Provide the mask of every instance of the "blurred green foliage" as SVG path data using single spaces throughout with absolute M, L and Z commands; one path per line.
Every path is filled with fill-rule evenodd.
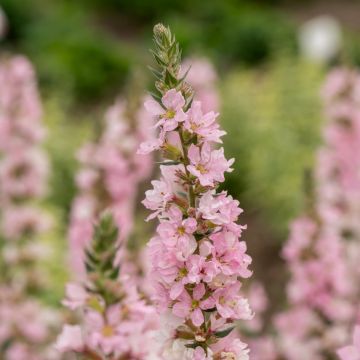
M 45 147 L 51 162 L 51 175 L 49 181 L 49 192 L 46 201 L 45 206 L 52 216 L 53 224 L 51 231 L 44 236 L 39 240 L 47 246 L 50 250 L 49 256 L 45 258 L 40 265 L 44 271 L 46 271 L 51 282 L 49 285 L 50 291 L 45 292 L 42 297 L 45 302 L 53 305 L 60 306 L 60 300 L 63 296 L 65 282 L 70 278 L 68 264 L 68 237 L 67 233 L 72 200 L 76 194 L 75 175 L 78 168 L 78 164 L 76 158 L 76 152 L 84 143 L 92 140 L 94 133 L 94 119 L 98 118 L 97 113 L 90 116 L 77 114 L 72 116 L 71 121 L 68 121 L 68 115 L 58 98 L 50 97 L 44 103 L 44 116 L 43 120 L 48 132 Z
M 238 198 L 242 200 L 247 212 L 261 212 L 268 225 L 278 235 L 278 240 L 284 239 L 289 221 L 301 210 L 303 200 L 302 185 L 304 170 L 312 166 L 316 149 L 320 142 L 321 110 L 319 91 L 323 76 L 320 68 L 294 59 L 282 58 L 263 70 L 235 71 L 228 75 L 222 87 L 223 106 L 221 120 L 228 134 L 225 138 L 225 147 L 228 156 L 237 158 L 234 172 L 228 175 L 225 187 Z
M 97 114 L 91 116 L 81 115 L 76 116 L 77 123 L 66 121 L 67 114 L 61 106 L 59 100 L 55 98 L 51 98 L 46 101 L 45 106 L 45 114 L 44 121 L 48 131 L 48 135 L 46 144 L 46 149 L 51 160 L 51 167 L 50 190 L 48 198 L 49 205 L 53 206 L 61 211 L 58 215 L 62 219 L 62 223 L 67 223 L 71 206 L 72 200 L 76 193 L 75 174 L 78 167 L 78 163 L 76 159 L 76 153 L 82 145 L 92 140 L 94 133 L 94 123 L 97 119 Z
M 295 50 L 295 27 L 277 12 L 266 6 L 257 5 L 252 1 L 218 0 L 209 0 L 205 3 L 201 1 L 177 0 L 169 2 L 162 0 L 157 0 L 150 2 L 143 0 L 128 1 L 116 0 L 93 0 L 92 3 L 97 5 L 101 9 L 112 9 L 126 18 L 128 23 L 135 25 L 141 24 L 149 35 L 149 27 L 160 21 L 170 25 L 185 50 L 191 48 L 192 52 L 201 49 L 217 57 L 221 63 L 229 63 L 238 62 L 253 66 L 270 59 L 279 49 Z
M 163 0 L 148 1 L 144 0 L 125 1 L 121 0 L 80 0 L 76 2 L 65 0 L 3 0 L 1 4 L 9 19 L 10 31 L 7 40 L 7 46 L 19 52 L 25 52 L 36 65 L 40 80 L 45 89 L 67 94 L 78 104 L 114 94 L 121 88 L 128 74 L 130 66 L 137 62 L 145 66 L 147 45 L 150 40 L 152 26 L 159 21 L 170 24 L 186 52 L 201 52 L 210 54 L 223 68 L 238 62 L 251 67 L 270 60 L 279 52 L 293 52 L 295 48 L 295 28 L 276 12 L 265 6 L 255 5 L 250 1 L 220 0 L 209 0 L 205 3 L 200 1 L 180 0 L 167 1 Z
M 32 0 L 31 5 L 29 1 L 17 0 L 3 0 L 1 5 L 9 18 L 10 30 L 7 40 L 7 45 L 10 49 L 27 54 L 36 66 L 40 80 L 46 91 L 59 92 L 67 95 L 69 99 L 75 98 L 78 102 L 95 99 L 119 91 L 127 76 L 134 57 L 131 49 L 98 28 L 89 20 L 90 13 L 75 3 L 71 3 L 67 1 L 57 1 L 49 2 L 41 0 Z

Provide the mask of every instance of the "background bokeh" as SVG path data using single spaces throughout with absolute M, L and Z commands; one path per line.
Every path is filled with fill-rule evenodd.
M 315 150 L 321 142 L 322 109 L 319 95 L 320 87 L 329 68 L 340 63 L 360 65 L 360 27 L 358 21 L 360 5 L 357 1 L 309 1 L 171 0 L 134 0 L 130 1 L 118 0 L 1 0 L 1 6 L 7 18 L 7 32 L 1 43 L 1 53 L 25 53 L 35 66 L 44 107 L 44 119 L 48 132 L 46 147 L 50 157 L 51 169 L 50 190 L 44 206 L 52 213 L 56 224 L 50 236 L 43 240 L 55 251 L 42 266 L 51 276 L 51 292 L 44 294 L 44 301 L 57 306 L 63 294 L 63 286 L 68 276 L 66 262 L 69 213 L 76 190 L 74 178 L 78 165 L 74 153 L 85 142 L 95 138 L 105 109 L 118 95 L 127 91 L 130 78 L 135 71 L 141 71 L 140 85 L 145 91 L 151 81 L 145 67 L 152 62 L 148 49 L 151 45 L 152 26 L 160 21 L 170 26 L 184 49 L 184 56 L 205 56 L 212 61 L 218 72 L 217 86 L 221 99 L 221 122 L 228 134 L 225 140 L 225 147 L 228 157 L 236 157 L 235 171 L 228 176 L 224 186 L 239 200 L 246 211 L 242 221 L 248 224 L 246 238 L 254 263 L 255 277 L 265 282 L 272 299 L 281 299 L 285 277 L 279 251 L 287 236 L 289 221 L 301 211 L 303 204 L 303 172 L 312 166 Z M 318 22 L 309 30 L 309 21 L 317 17 Z

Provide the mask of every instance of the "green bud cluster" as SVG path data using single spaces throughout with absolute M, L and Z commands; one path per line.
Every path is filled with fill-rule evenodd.
M 181 91 L 186 101 L 186 108 L 190 106 L 194 93 L 190 85 L 185 82 L 188 70 L 183 76 L 180 76 L 181 64 L 181 50 L 175 36 L 171 33 L 170 29 L 162 24 L 157 24 L 154 28 L 154 50 L 150 50 L 160 69 L 149 68 L 156 78 L 155 86 L 159 93 L 160 94 L 153 94 L 154 98 L 158 100 L 169 90 L 174 88 L 178 91 Z
M 115 264 L 115 259 L 119 249 L 118 238 L 118 229 L 110 212 L 104 212 L 100 217 L 98 224 L 94 226 L 94 234 L 90 245 L 85 251 L 85 263 L 88 280 L 87 289 L 89 292 L 101 296 L 107 305 L 110 305 L 118 302 L 123 297 L 120 282 L 117 281 L 119 275 L 120 267 Z

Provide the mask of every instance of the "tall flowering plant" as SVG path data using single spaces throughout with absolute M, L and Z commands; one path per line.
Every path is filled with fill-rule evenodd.
M 156 319 L 154 315 L 154 308 L 145 301 L 138 293 L 136 284 L 130 276 L 122 271 L 121 265 L 116 261 L 119 249 L 118 230 L 112 215 L 104 212 L 95 228 L 92 239 L 86 248 L 85 258 L 86 275 L 82 282 L 68 284 L 66 288 L 66 297 L 62 303 L 71 310 L 78 312 L 80 317 L 77 323 L 73 325 L 68 324 L 64 326 L 62 332 L 57 339 L 56 348 L 64 354 L 72 353 L 83 356 L 87 359 L 98 360 L 102 359 L 113 360 L 129 360 L 156 359 L 156 348 L 153 344 L 150 335 L 156 324 Z
M 163 344 L 162 353 L 164 359 L 215 359 L 248 359 L 248 348 L 232 332 L 236 320 L 247 320 L 253 317 L 247 300 L 240 293 L 241 281 L 252 274 L 248 267 L 252 259 L 247 255 L 245 242 L 239 240 L 245 226 L 236 223 L 242 211 L 239 207 L 239 202 L 223 191 L 219 192 L 217 188 L 224 179 L 224 173 L 232 171 L 231 166 L 234 160 L 226 160 L 223 147 L 216 148 L 225 132 L 221 130 L 217 121 L 218 114 L 212 111 L 204 113 L 201 102 L 195 100 L 193 90 L 185 80 L 186 74 L 180 75 L 181 52 L 178 44 L 169 29 L 160 24 L 154 27 L 154 38 L 155 48 L 152 52 L 159 68 L 152 70 L 157 79 L 154 99 L 145 102 L 145 108 L 157 118 L 158 138 L 141 144 L 138 153 L 147 154 L 155 150 L 160 150 L 164 159 L 160 167 L 161 179 L 152 181 L 153 189 L 147 191 L 144 205 L 152 212 L 148 219 L 157 218 L 159 222 L 156 234 L 149 242 L 149 246 L 155 290 L 155 299 L 159 308 L 164 314 L 164 323 L 161 331 Z
M 359 73 L 346 69 L 339 69 L 330 74 L 323 91 L 326 113 L 329 120 L 324 131 L 325 143 L 318 153 L 313 190 L 311 195 L 307 213 L 295 220 L 292 224 L 289 239 L 283 250 L 283 254 L 289 266 L 291 277 L 287 290 L 290 308 L 277 316 L 274 321 L 278 332 L 277 344 L 281 356 L 287 359 L 294 360 L 306 358 L 324 360 L 333 359 L 337 348 L 350 342 L 350 335 L 354 324 L 359 323 L 359 300 L 360 293 L 358 264 L 360 257 L 359 245 L 360 231 L 358 219 L 360 212 L 360 155 L 360 101 L 359 92 L 360 86 Z M 346 359 L 355 359 L 358 357 L 345 357 L 350 353 L 347 348 L 339 353 Z
M 40 210 L 38 203 L 45 194 L 48 169 L 48 161 L 41 146 L 45 133 L 41 120 L 41 104 L 39 99 L 34 71 L 28 60 L 21 56 L 1 60 L 0 67 L 0 253 L 0 270 L 1 274 L 0 289 L 0 358 L 8 360 L 51 358 L 51 354 L 47 352 L 47 346 L 51 340 L 52 329 L 57 321 L 57 315 L 42 305 L 36 298 L 44 289 L 45 278 L 36 265 L 40 258 L 45 255 L 43 245 L 36 241 L 49 226 L 49 217 Z

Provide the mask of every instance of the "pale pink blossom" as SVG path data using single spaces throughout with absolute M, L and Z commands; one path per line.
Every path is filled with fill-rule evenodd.
M 355 326 L 353 334 L 353 344 L 348 346 L 346 346 L 338 350 L 337 353 L 341 360 L 359 360 L 360 358 L 360 326 Z
M 221 130 L 219 125 L 216 119 L 218 114 L 213 112 L 209 112 L 204 114 L 202 113 L 201 104 L 199 101 L 194 101 L 191 107 L 187 113 L 187 117 L 184 123 L 184 128 L 192 134 L 196 134 L 201 142 L 208 142 L 210 141 L 218 143 L 222 143 L 221 137 L 227 133 Z
M 252 273 L 248 268 L 251 263 L 251 257 L 246 254 L 246 243 L 239 241 L 238 237 L 232 232 L 225 231 L 223 232 L 218 232 L 210 236 L 210 238 L 213 242 L 213 246 L 212 255 L 215 260 L 218 267 L 224 275 L 230 276 L 235 275 L 240 276 L 244 278 L 250 277 Z
M 249 355 L 250 351 L 247 345 L 238 339 L 231 336 L 227 336 L 229 337 L 226 337 L 217 344 L 216 343 L 215 348 L 219 348 L 221 349 L 220 354 L 220 359 L 224 359 L 225 360 L 229 359 L 240 360 L 248 360 L 250 359 Z
M 234 222 L 237 221 L 238 217 L 243 211 L 239 206 L 239 202 L 233 199 L 231 195 L 227 195 L 225 191 L 217 194 L 211 191 L 207 191 L 200 199 L 199 204 L 199 211 L 204 219 L 209 220 L 213 223 L 217 225 L 229 225 Z M 242 227 L 243 230 L 246 227 Z
M 212 296 L 215 303 L 215 305 L 221 316 L 227 319 L 238 319 L 249 320 L 254 316 L 250 308 L 248 301 L 244 298 L 238 295 L 240 286 L 236 282 L 235 284 L 228 286 L 224 288 L 217 289 Z
M 192 254 L 193 254 L 197 246 L 196 241 L 193 235 L 197 227 L 196 219 L 190 217 L 186 219 L 183 219 L 183 216 L 180 210 L 177 206 L 171 206 L 169 210 L 166 213 L 170 221 L 162 221 L 159 225 L 157 229 L 160 236 L 164 239 L 167 239 L 164 242 L 167 247 L 171 247 L 175 249 L 176 255 L 179 261 L 185 260 Z
M 159 121 L 157 122 L 156 126 L 161 126 L 164 132 L 175 130 L 179 123 L 185 121 L 186 115 L 183 110 L 185 104 L 185 100 L 181 93 L 176 91 L 175 89 L 170 89 L 162 98 L 162 106 L 156 101 L 152 99 L 146 101 L 144 105 L 147 111 L 151 114 L 159 117 Z
M 149 220 L 154 218 L 158 215 L 161 210 L 165 209 L 167 204 L 173 197 L 171 186 L 167 182 L 163 180 L 154 180 L 150 183 L 154 186 L 152 190 L 147 190 L 145 193 L 146 198 L 142 202 L 146 208 L 147 208 L 156 212 L 148 217 Z
M 173 308 L 173 314 L 182 318 L 189 316 L 194 325 L 198 327 L 202 325 L 204 321 L 204 316 L 202 310 L 206 310 L 212 307 L 212 302 L 207 301 L 206 299 L 202 299 L 205 294 L 205 288 L 204 284 L 199 284 L 194 287 L 192 298 L 185 289 L 177 299 L 177 300 Z
M 222 182 L 225 180 L 224 175 L 225 172 L 230 172 L 233 170 L 230 166 L 234 163 L 234 159 L 226 160 L 224 156 L 224 152 L 223 148 L 216 150 L 211 150 L 211 145 L 206 141 L 201 147 L 201 149 L 193 144 L 190 146 L 188 155 L 190 160 L 190 165 L 186 166 L 190 173 L 197 177 L 201 185 L 206 186 L 213 186 L 215 182 Z

